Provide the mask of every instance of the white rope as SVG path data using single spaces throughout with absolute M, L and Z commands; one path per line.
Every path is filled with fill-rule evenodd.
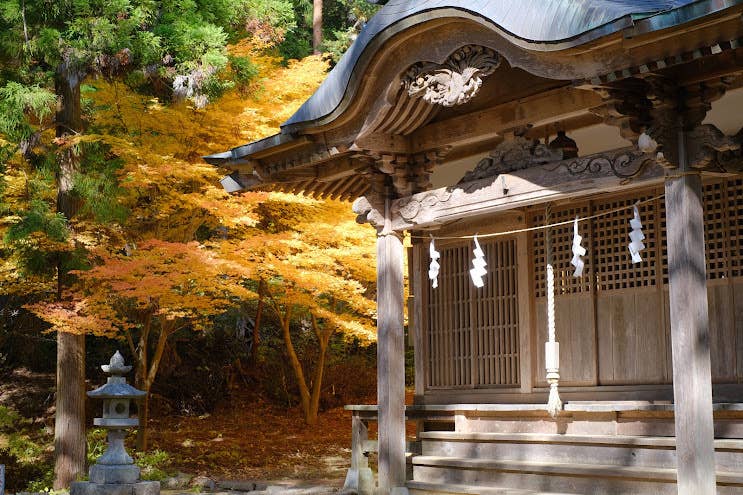
M 559 344 L 556 340 L 555 309 L 554 292 L 555 292 L 554 281 L 554 269 L 552 263 L 552 245 L 550 231 L 549 228 L 545 234 L 545 245 L 546 256 L 547 308 L 548 340 L 545 344 L 545 356 L 546 378 L 550 386 L 550 391 L 547 406 L 547 410 L 551 417 L 556 417 L 559 411 L 562 410 L 562 402 L 559 396 L 558 388 L 559 378 Z M 546 211 L 545 218 L 546 222 L 550 222 L 551 208 L 548 204 Z
M 625 206 L 601 212 L 590 216 L 569 220 L 535 226 L 530 227 L 484 234 L 477 234 L 477 238 L 488 238 L 535 231 L 574 224 L 576 222 L 583 222 L 594 219 L 612 215 L 616 213 L 631 209 L 638 205 L 649 203 L 665 197 L 665 193 L 657 196 Z M 433 236 L 430 234 L 426 236 L 422 235 L 410 235 L 410 239 L 428 239 L 433 238 L 437 240 L 471 240 L 475 238 L 475 235 L 454 236 Z

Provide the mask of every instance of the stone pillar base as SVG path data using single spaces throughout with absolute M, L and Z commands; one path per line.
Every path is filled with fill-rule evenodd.
M 70 490 L 70 495 L 160 495 L 160 483 L 157 481 L 140 481 L 135 483 L 110 484 L 102 484 L 90 482 L 78 482 L 72 483 Z

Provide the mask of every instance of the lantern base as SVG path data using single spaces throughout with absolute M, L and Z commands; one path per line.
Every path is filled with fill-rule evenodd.
M 92 483 L 101 484 L 131 484 L 139 481 L 140 472 L 140 468 L 134 464 L 122 465 L 114 465 L 96 464 L 90 467 L 89 474 L 89 478 Z

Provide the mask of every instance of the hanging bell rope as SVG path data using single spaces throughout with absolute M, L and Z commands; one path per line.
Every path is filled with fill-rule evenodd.
M 547 410 L 551 417 L 556 417 L 559 411 L 562 410 L 563 405 L 558 393 L 559 373 L 559 344 L 556 340 L 554 288 L 554 269 L 552 263 L 552 250 L 551 231 L 548 227 L 545 232 L 545 239 L 547 290 L 547 306 L 548 340 L 545 344 L 545 354 L 546 378 L 550 388 L 547 406 Z M 547 205 L 545 213 L 545 221 L 548 226 L 551 218 L 551 205 Z

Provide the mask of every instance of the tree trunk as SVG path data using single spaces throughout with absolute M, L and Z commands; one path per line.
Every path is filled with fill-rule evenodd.
M 71 483 L 85 474 L 86 448 L 85 412 L 85 336 L 62 332 L 57 334 L 57 368 L 56 391 L 55 436 L 54 444 L 55 450 L 55 473 L 54 490 L 68 489 Z
M 323 10 L 323 0 L 313 0 L 313 53 L 318 56 L 321 52 L 322 37 L 323 17 L 322 8 Z
M 265 294 L 264 293 L 264 284 L 263 279 L 259 280 L 258 293 L 258 304 L 252 337 L 251 360 L 254 365 L 257 361 L 258 353 L 258 347 L 260 343 L 260 329 L 261 325 Z
M 310 404 L 310 393 L 307 385 L 302 367 L 292 343 L 290 332 L 291 314 L 291 309 L 287 308 L 285 314 L 281 319 L 281 324 L 283 337 L 290 363 L 299 387 L 302 409 L 305 415 L 305 419 L 309 418 Z
M 313 330 L 318 340 L 319 348 L 319 357 L 316 365 L 309 411 L 307 413 L 305 419 L 307 424 L 312 425 L 317 423 L 319 411 L 319 404 L 322 387 L 322 383 L 327 352 L 329 345 L 329 341 L 333 333 L 332 329 L 322 331 L 319 327 L 316 317 L 312 314 L 312 320 Z
M 57 338 L 57 364 L 55 434 L 55 489 L 65 489 L 85 472 L 86 452 L 85 417 L 85 336 L 59 332 Z M 80 78 L 63 68 L 56 73 L 55 84 L 56 93 L 59 98 L 59 106 L 56 116 L 56 135 L 60 138 L 80 132 L 82 128 L 80 90 Z M 78 209 L 72 193 L 73 184 L 72 180 L 77 167 L 77 159 L 71 147 L 59 154 L 57 210 L 70 220 Z M 58 297 L 62 296 L 63 282 L 66 277 L 64 258 L 60 257 L 57 265 L 58 287 Z
M 140 403 L 138 416 L 139 424 L 136 441 L 137 451 L 144 452 L 148 450 L 148 429 L 149 409 L 150 391 L 156 377 L 159 366 L 162 359 L 168 338 L 175 330 L 175 324 L 167 320 L 162 322 L 155 351 L 149 363 L 149 368 L 145 360 L 142 369 L 144 376 L 144 380 L 142 388 L 146 393 Z M 146 341 L 143 345 L 146 347 Z

